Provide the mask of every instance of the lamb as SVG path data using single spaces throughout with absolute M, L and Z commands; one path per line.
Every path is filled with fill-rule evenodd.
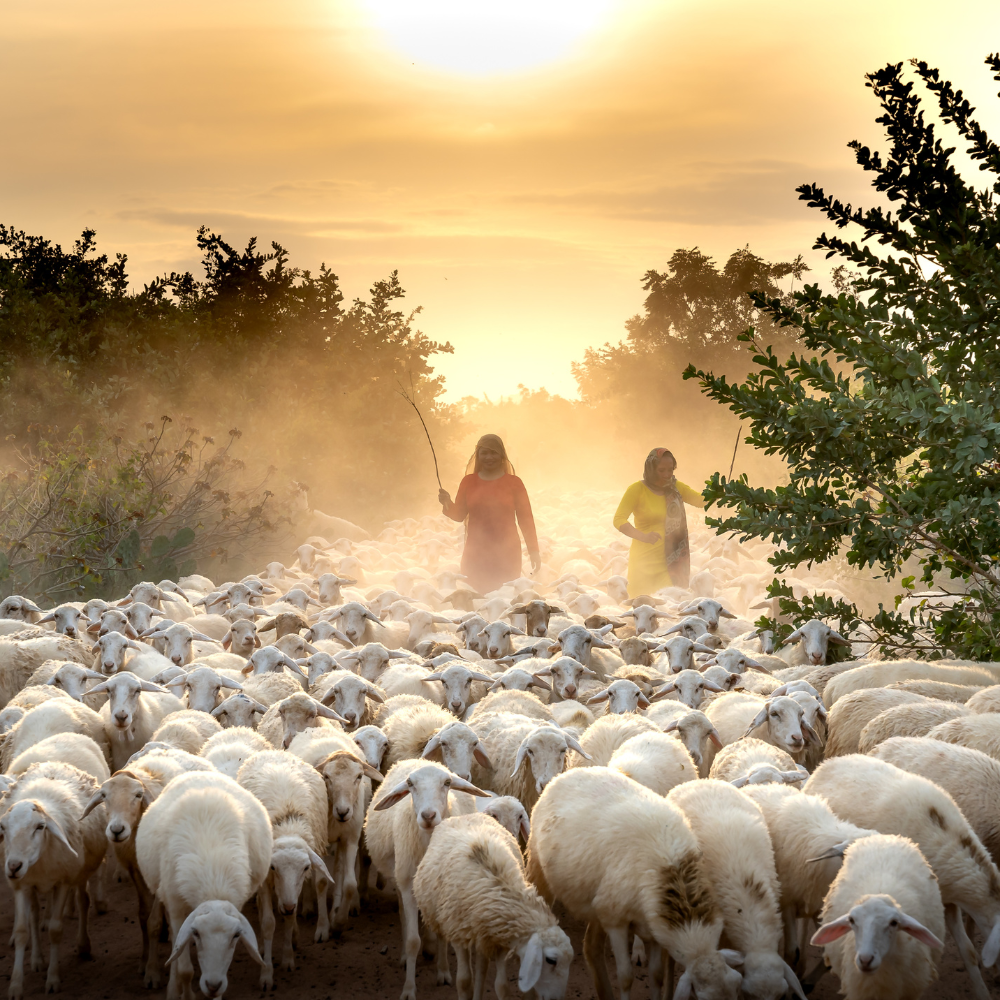
M 374 683 L 378 681 L 392 659 L 411 659 L 411 654 L 405 651 L 388 649 L 379 642 L 370 642 L 357 648 L 337 654 L 336 660 L 342 668 L 353 669 L 363 678 Z
M 530 834 L 530 821 L 527 813 L 520 801 L 512 796 L 499 796 L 491 792 L 489 798 L 472 798 L 477 812 L 493 819 L 502 827 L 517 841 L 519 836 L 523 839 L 526 845 Z
M 455 947 L 458 963 L 457 981 L 460 995 L 469 996 L 472 979 L 469 957 L 475 955 L 476 993 L 481 996 L 488 962 L 496 959 L 496 994 L 503 997 L 507 991 L 506 958 L 516 952 L 520 961 L 519 990 L 532 993 L 541 1000 L 563 1000 L 574 950 L 569 939 L 536 889 L 526 883 L 516 840 L 492 819 L 478 813 L 448 818 L 437 827 L 412 880 L 415 902 L 432 932 Z
M 306 875 L 312 873 L 317 896 L 318 916 L 315 940 L 320 943 L 330 937 L 326 897 L 327 885 L 333 881 L 320 854 L 325 853 L 328 837 L 327 797 L 323 779 L 315 769 L 297 757 L 281 751 L 263 751 L 249 757 L 240 768 L 237 781 L 263 804 L 270 819 L 273 840 L 269 873 L 258 890 L 257 901 L 264 947 L 260 979 L 260 988 L 273 989 L 272 943 L 275 927 L 274 908 L 276 904 L 284 919 L 284 940 L 282 966 L 286 971 L 294 970 L 293 934 L 296 928 L 296 912 Z
M 168 995 L 189 998 L 193 968 L 188 948 L 193 940 L 201 969 L 200 987 L 205 996 L 221 996 L 227 991 L 227 973 L 237 942 L 241 939 L 253 960 L 262 965 L 253 929 L 240 911 L 268 876 L 272 846 L 271 823 L 264 805 L 227 775 L 197 771 L 176 777 L 147 809 L 135 838 L 139 869 L 148 886 L 165 907 L 174 947 L 168 963 L 171 967 Z
M 109 700 L 100 712 L 115 771 L 124 767 L 130 756 L 150 739 L 165 715 L 184 709 L 183 704 L 163 688 L 143 680 L 128 672 L 115 675 L 92 689 L 91 693 L 107 692 Z
M 220 772 L 235 780 L 240 767 L 251 754 L 273 748 L 267 740 L 252 729 L 241 727 L 230 727 L 210 738 L 202 748 L 201 756 Z
M 460 722 L 439 706 L 426 703 L 393 713 L 382 728 L 388 740 L 387 768 L 401 760 L 428 757 L 438 752 L 445 767 L 467 780 L 472 780 L 473 758 L 486 769 L 492 769 L 491 761 L 480 743 L 480 738 L 470 726 Z
M 525 616 L 525 625 L 523 634 L 539 638 L 548 636 L 549 621 L 552 615 L 565 615 L 564 609 L 551 605 L 540 599 L 534 599 L 518 605 L 513 606 L 505 613 L 505 617 Z
M 664 981 L 662 951 L 668 953 L 667 982 L 672 982 L 674 960 L 685 966 L 673 996 L 686 999 L 693 993 L 704 1000 L 736 1000 L 742 977 L 727 966 L 727 954 L 718 950 L 722 921 L 689 824 L 677 806 L 621 774 L 601 767 L 568 771 L 550 783 L 534 808 L 526 865 L 527 878 L 551 906 L 557 898 L 574 918 L 587 922 L 583 952 L 600 997 L 614 996 L 604 959 L 605 941 L 610 938 L 623 1000 L 629 998 L 633 977 L 629 946 L 630 930 L 650 945 L 652 993 L 658 997 Z M 607 844 L 629 844 L 628 851 L 607 851 Z
M 829 710 L 838 699 L 851 692 L 865 688 L 881 688 L 898 681 L 920 680 L 941 681 L 954 684 L 973 686 L 987 686 L 995 683 L 994 675 L 988 669 L 973 666 L 953 667 L 913 660 L 901 660 L 859 664 L 833 677 L 826 685 L 823 692 L 824 702 Z
M 658 619 L 672 617 L 671 613 L 659 610 L 647 604 L 632 607 L 632 610 L 622 613 L 621 618 L 630 618 L 634 620 L 636 634 L 653 633 L 658 626 Z
M 547 783 L 564 770 L 569 750 L 574 750 L 589 760 L 587 752 L 576 738 L 553 723 L 542 723 L 526 717 L 501 713 L 471 723 L 492 766 L 490 773 L 481 767 L 473 768 L 473 779 L 481 786 L 500 795 L 512 795 L 518 799 L 529 813 Z
M 327 705 L 333 704 L 335 710 L 345 721 L 345 728 L 351 730 L 373 723 L 378 711 L 377 706 L 385 703 L 386 694 L 373 683 L 346 670 L 336 670 L 323 676 L 319 682 L 313 686 L 312 692 L 316 699 Z
M 682 615 L 696 615 L 705 621 L 709 632 L 714 633 L 719 630 L 719 617 L 736 620 L 738 616 L 725 609 L 721 603 L 709 598 L 704 598 L 698 602 L 680 610 L 678 613 Z
M 625 742 L 635 736 L 658 731 L 656 725 L 644 717 L 637 715 L 607 715 L 595 721 L 581 737 L 579 745 L 571 747 L 581 756 L 572 758 L 570 767 L 604 766 L 608 764 L 616 750 Z
M 874 835 L 852 844 L 846 851 L 843 866 L 831 888 L 823 909 L 823 925 L 812 938 L 813 943 L 824 947 L 826 959 L 840 978 L 842 992 L 851 1000 L 908 1000 L 920 997 L 938 974 L 930 949 L 943 950 L 945 919 L 942 895 L 930 866 L 914 843 L 902 836 Z M 845 936 L 853 931 L 853 942 Z
M 24 958 L 30 930 L 33 941 L 33 969 L 38 916 L 36 894 L 51 891 L 51 905 L 47 911 L 50 953 L 45 992 L 56 992 L 60 989 L 59 952 L 68 893 L 75 891 L 78 916 L 77 947 L 82 958 L 90 955 L 88 928 L 89 897 L 86 882 L 95 874 L 105 855 L 107 845 L 103 833 L 104 817 L 100 813 L 81 818 L 87 803 L 98 784 L 92 776 L 71 765 L 58 762 L 32 764 L 8 791 L 4 803 L 6 809 L 0 820 L 0 834 L 4 847 L 4 874 L 14 894 L 14 936 L 15 954 L 8 995 L 15 1000 L 24 996 Z
M 756 765 L 770 764 L 780 776 L 780 780 L 786 783 L 797 783 L 808 779 L 808 773 L 805 769 L 799 770 L 791 756 L 779 747 L 752 737 L 746 737 L 722 748 L 717 754 L 711 765 L 709 777 L 732 783 L 738 788 L 748 783 L 747 777 Z
M 111 760 L 110 749 L 101 716 L 85 706 L 66 698 L 55 698 L 32 709 L 4 736 L 0 752 L 0 771 L 7 772 L 11 762 L 26 750 L 50 736 L 65 732 L 81 733 L 92 739 L 101 749 L 107 760 Z
M 643 693 L 639 686 L 630 680 L 620 678 L 615 680 L 603 691 L 589 698 L 586 704 L 591 705 L 607 702 L 607 714 L 622 714 L 635 713 L 641 709 L 649 708 L 650 701 Z
M 805 941 L 799 939 L 795 919 L 814 920 L 819 918 L 824 898 L 839 868 L 844 851 L 855 840 L 872 835 L 874 831 L 862 828 L 838 818 L 822 798 L 804 793 L 787 784 L 750 784 L 743 790 L 761 809 L 771 838 L 781 895 L 781 911 L 784 928 L 784 953 L 786 961 L 793 965 L 805 955 Z
M 499 691 L 514 690 L 528 691 L 532 687 L 538 688 L 549 695 L 553 689 L 545 682 L 542 673 L 518 666 L 508 667 L 503 673 L 494 676 L 487 693 Z
M 56 668 L 45 682 L 39 681 L 64 692 L 70 697 L 97 711 L 106 700 L 106 696 L 99 695 L 91 695 L 90 690 L 95 684 L 104 681 L 104 676 L 77 663 L 69 662 L 48 661 L 34 673 L 33 677 L 42 673 L 46 667 L 52 665 Z
M 724 920 L 724 939 L 742 954 L 742 990 L 744 997 L 774 1000 L 784 997 L 789 990 L 804 1000 L 805 996 L 793 970 L 778 953 L 782 930 L 779 914 L 779 887 L 772 846 L 763 814 L 754 802 L 725 782 L 710 779 L 678 785 L 669 794 L 666 800 L 682 811 L 695 835 Z
M 206 666 L 191 663 L 191 669 L 172 678 L 169 687 L 186 689 L 188 708 L 205 713 L 211 713 L 221 699 L 224 698 L 223 691 L 242 691 L 244 687 L 241 683 Z
M 856 748 L 859 753 L 868 754 L 884 740 L 897 736 L 924 736 L 940 723 L 971 714 L 966 706 L 950 702 L 929 701 L 901 705 L 886 709 L 868 722 L 862 730 Z
M 596 630 L 589 630 L 582 625 L 572 625 L 559 632 L 557 640 L 562 653 L 575 659 L 594 670 L 602 680 L 620 666 L 622 661 L 612 646 L 603 639 L 604 635 L 612 630 L 613 625 L 609 624 Z M 606 650 L 614 652 L 604 655 L 594 654 L 594 650 Z
M 359 756 L 357 747 L 351 738 L 341 731 L 332 729 L 308 729 L 296 736 L 287 751 L 316 769 L 324 780 L 329 806 L 327 836 L 333 858 L 335 928 L 345 927 L 350 912 L 359 906 L 360 899 L 357 880 L 356 863 L 367 802 L 371 794 L 371 781 L 382 780 L 379 772 Z
M 164 715 L 151 737 L 152 742 L 164 743 L 194 755 L 199 754 L 207 740 L 222 730 L 220 723 L 207 712 L 185 709 Z
M 224 728 L 239 726 L 253 729 L 255 725 L 254 715 L 264 715 L 268 708 L 240 691 L 226 699 L 214 708 L 210 714 L 219 721 L 220 725 Z
M 65 603 L 52 609 L 36 620 L 36 624 L 40 625 L 50 622 L 54 622 L 54 631 L 76 639 L 82 630 L 80 626 L 81 619 L 85 624 L 90 625 L 89 620 L 83 612 L 82 608 L 75 604 Z
M 698 779 L 698 770 L 685 746 L 679 741 L 665 734 L 654 732 L 644 732 L 627 740 L 616 749 L 607 765 L 609 769 L 618 771 L 663 797 L 677 784 Z
M 866 726 L 875 718 L 888 709 L 903 706 L 927 705 L 928 701 L 922 696 L 908 692 L 876 688 L 867 688 L 854 691 L 839 699 L 830 711 L 827 722 L 828 734 L 826 753 L 827 758 L 858 752 L 860 737 Z
M 315 727 L 323 728 L 335 723 L 342 723 L 346 721 L 334 711 L 304 692 L 299 691 L 294 694 L 274 703 L 269 707 L 258 725 L 257 733 L 266 739 L 276 749 L 287 748 L 296 734 L 308 728 Z
M 671 672 L 675 673 L 688 669 L 695 669 L 694 653 L 713 653 L 712 649 L 684 636 L 677 636 L 654 647 L 654 651 L 666 653 L 668 666 Z
M 413 880 L 436 827 L 450 815 L 449 791 L 455 790 L 482 796 L 486 794 L 479 788 L 453 775 L 440 765 L 417 760 L 403 760 L 391 768 L 373 799 L 364 827 L 365 841 L 374 866 L 386 879 L 394 878 L 399 896 L 406 974 L 401 1000 L 416 1000 L 416 959 L 420 946 L 417 905 L 413 889 Z M 446 944 L 439 940 L 437 952 L 439 985 L 451 982 Z M 412 808 L 391 809 L 409 795 Z
M 154 899 L 139 870 L 136 858 L 135 834 L 146 809 L 160 793 L 167 783 L 179 774 L 197 770 L 214 771 L 209 762 L 180 751 L 148 753 L 142 760 L 130 764 L 128 768 L 103 779 L 100 787 L 91 797 L 83 813 L 84 818 L 103 803 L 105 808 L 107 823 L 104 832 L 122 869 L 130 876 L 136 889 L 138 901 L 138 919 L 142 940 L 143 981 L 146 988 L 160 988 L 160 967 L 158 941 L 159 913 L 155 918 L 150 937 L 150 920 L 154 910 Z
M 839 817 L 881 833 L 912 837 L 939 880 L 948 928 L 955 939 L 978 997 L 988 996 L 979 971 L 975 951 L 969 941 L 957 908 L 971 916 L 986 939 L 982 952 L 982 964 L 989 969 L 1000 955 L 1000 873 L 950 795 L 932 782 L 871 757 L 850 755 L 825 761 L 808 780 L 803 791 L 822 796 Z
M 388 648 L 396 649 L 404 644 L 409 633 L 409 626 L 404 623 L 384 623 L 359 602 L 349 602 L 338 608 L 324 611 L 320 613 L 324 620 L 341 622 L 343 634 L 357 647 L 373 642 L 384 642 Z
M 958 718 L 941 723 L 926 733 L 929 738 L 978 750 L 996 759 L 1000 759 L 1000 716 L 994 713 L 984 713 Z
M 230 627 L 222 640 L 223 648 L 248 659 L 255 649 L 261 648 L 261 644 L 254 621 L 241 618 L 231 623 Z
M 996 864 L 1000 865 L 1000 830 L 997 826 L 995 810 L 1000 797 L 1000 761 L 977 750 L 932 739 L 905 737 L 896 737 L 885 740 L 872 750 L 870 756 L 887 762 L 905 771 L 928 779 L 950 794 Z

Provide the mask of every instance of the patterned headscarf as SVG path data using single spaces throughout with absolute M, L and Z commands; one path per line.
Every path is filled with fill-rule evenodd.
M 479 459 L 479 449 L 484 446 L 498 452 L 501 456 L 505 473 L 514 475 L 514 468 L 509 459 L 502 439 L 497 434 L 484 434 L 477 442 L 475 449 L 468 463 L 466 470 L 466 475 L 480 472 Z
M 676 472 L 677 462 L 675 456 L 667 448 L 655 448 L 650 451 L 645 461 L 643 473 L 644 484 L 653 492 L 663 496 L 665 489 L 672 489 L 674 484 L 673 477 L 670 482 L 661 485 L 657 483 L 657 465 L 664 456 L 669 456 L 674 462 L 674 467 Z

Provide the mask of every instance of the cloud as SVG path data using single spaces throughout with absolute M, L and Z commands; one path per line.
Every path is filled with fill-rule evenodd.
M 248 228 L 319 236 L 338 233 L 385 234 L 403 232 L 403 227 L 395 223 L 377 219 L 299 219 L 214 209 L 194 210 L 183 210 L 165 208 L 125 209 L 114 214 L 116 218 L 123 221 L 149 222 L 171 227 L 194 229 L 206 224 L 211 228 L 244 230 Z

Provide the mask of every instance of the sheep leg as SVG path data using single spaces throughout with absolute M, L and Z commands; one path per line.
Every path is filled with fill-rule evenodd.
M 15 910 L 14 937 L 15 951 L 14 966 L 11 974 L 8 995 L 13 1000 L 19 1000 L 23 995 L 24 967 L 26 947 L 30 936 L 31 912 L 31 899 L 29 894 L 33 890 L 14 889 Z
M 614 1000 L 614 995 L 604 956 L 606 937 L 604 930 L 597 922 L 592 922 L 587 925 L 584 938 L 584 958 L 595 984 L 599 1000 Z
M 295 965 L 294 957 L 293 936 L 296 929 L 297 919 L 297 915 L 294 911 L 292 914 L 283 915 L 283 945 L 282 968 L 286 971 L 294 971 Z
M 510 993 L 510 989 L 507 976 L 506 959 L 504 953 L 498 953 L 495 959 L 495 969 L 494 988 L 498 1000 L 508 1000 Z
M 344 855 L 343 844 L 339 842 L 334 845 L 332 873 L 334 882 L 332 905 L 334 916 L 334 929 L 338 931 L 343 927 L 340 921 L 344 892 L 344 876 L 343 867 Z
M 78 910 L 77 945 L 79 958 L 89 958 L 91 954 L 91 944 L 89 936 L 88 923 L 90 904 L 90 899 L 86 881 L 76 889 L 76 895 Z
M 339 928 L 346 926 L 350 912 L 359 912 L 360 906 L 360 897 L 357 880 L 356 863 L 358 848 L 358 843 L 354 842 L 341 845 L 338 850 L 339 872 L 337 876 L 337 887 L 340 891 L 340 898 L 336 906 L 335 925 Z
M 452 985 L 452 979 L 449 962 L 449 946 L 447 940 L 441 936 L 437 936 L 437 953 L 436 957 L 437 975 L 437 985 Z
M 403 944 L 406 963 L 406 975 L 403 989 L 399 1000 L 416 1000 L 415 980 L 416 962 L 421 946 L 418 917 L 418 907 L 414 896 L 411 881 L 399 883 L 399 890 L 403 928 Z
M 619 987 L 621 1000 L 630 1000 L 630 994 L 634 976 L 629 945 L 628 926 L 607 928 L 606 933 L 611 945 L 617 969 Z
M 145 906 L 147 914 L 145 921 L 144 930 L 148 943 L 148 951 L 143 979 L 145 988 L 159 989 L 161 984 L 161 975 L 159 961 L 159 954 L 160 934 L 163 922 L 163 908 L 161 902 L 150 894 L 146 889 L 145 894 Z M 140 893 L 140 915 L 142 910 L 144 897 Z
M 99 915 L 107 913 L 108 909 L 106 893 L 106 880 L 107 862 L 104 858 L 91 878 L 91 891 L 94 901 L 95 912 Z
M 472 971 L 470 965 L 469 949 L 462 946 L 454 945 L 457 966 L 456 981 L 458 1000 L 470 1000 L 472 987 Z
M 475 952 L 475 979 L 473 1000 L 483 1000 L 485 992 L 485 983 L 489 962 L 485 955 L 479 952 Z
M 29 890 L 28 904 L 29 910 L 31 950 L 31 971 L 41 971 L 40 918 L 40 902 L 37 889 L 33 888 Z
M 259 984 L 261 989 L 273 989 L 273 966 L 272 951 L 274 931 L 276 923 L 271 902 L 269 880 L 265 879 L 257 895 L 257 905 L 260 918 L 261 937 L 263 941 L 262 963 Z
M 644 943 L 638 935 L 634 935 L 631 956 L 631 960 L 634 965 L 641 967 L 647 963 L 647 957 Z
M 664 974 L 663 949 L 653 940 L 648 950 L 649 987 L 651 1000 L 661 1000 L 663 990 Z
M 783 948 L 785 961 L 794 969 L 797 965 L 798 955 L 798 940 L 799 936 L 794 907 L 785 906 L 781 910 L 781 915 L 783 926 Z
M 317 903 L 317 925 L 314 937 L 316 943 L 324 942 L 330 939 L 330 930 L 329 913 L 327 901 L 328 882 L 325 877 L 317 873 L 314 878 L 314 884 Z
M 964 925 L 962 912 L 956 904 L 948 904 L 945 908 L 946 925 L 956 943 L 972 985 L 973 994 L 977 1000 L 988 1000 L 990 995 L 980 971 L 978 955 L 967 933 Z
M 675 964 L 673 957 L 669 952 L 665 952 L 666 957 L 664 982 L 665 988 L 663 994 L 664 1000 L 673 1000 L 674 992 Z
M 63 925 L 63 912 L 66 906 L 69 886 L 64 883 L 59 883 L 54 889 L 52 895 L 52 907 L 48 921 L 49 953 L 49 964 L 46 979 L 45 993 L 58 992 L 60 987 L 59 968 L 59 951 L 62 937 Z
M 191 985 L 194 971 L 190 942 L 180 950 L 171 967 L 171 977 L 168 983 L 168 1000 L 193 1000 L 193 993 Z M 169 913 L 169 919 L 172 941 L 176 939 L 176 935 L 189 913 L 182 909 L 177 909 Z M 169 992 L 172 984 L 174 988 L 174 993 Z

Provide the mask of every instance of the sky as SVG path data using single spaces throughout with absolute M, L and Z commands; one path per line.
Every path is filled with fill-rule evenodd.
M 570 364 L 588 348 L 623 336 L 625 319 L 642 309 L 642 273 L 663 266 L 674 248 L 696 246 L 722 260 L 741 245 L 775 261 L 803 254 L 819 278 L 826 273 L 822 256 L 810 249 L 826 221 L 797 200 L 795 185 L 814 181 L 854 204 L 873 200 L 846 144 L 852 138 L 879 146 L 878 110 L 862 75 L 885 64 L 917 57 L 937 66 L 978 105 L 981 122 L 1000 137 L 1000 103 L 982 58 L 1000 45 L 1000 3 L 842 0 L 835 4 L 742 0 L 174 0 L 170 4 L 109 0 L 3 0 L 0 11 L 0 222 L 69 244 L 85 226 L 96 229 L 101 250 L 128 254 L 130 276 L 137 287 L 161 272 L 197 268 L 195 230 L 203 223 L 239 246 L 252 235 L 287 246 L 293 264 L 315 269 L 324 261 L 339 275 L 347 298 L 364 295 L 372 283 L 397 268 L 422 331 L 456 350 L 436 360 L 450 397 L 511 395 L 521 385 L 574 395 Z

